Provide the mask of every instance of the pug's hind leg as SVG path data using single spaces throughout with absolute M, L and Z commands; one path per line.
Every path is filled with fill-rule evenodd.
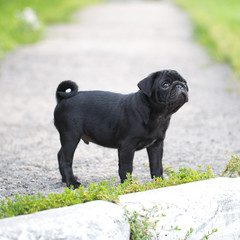
M 133 167 L 133 161 L 135 150 L 129 149 L 118 149 L 119 165 L 119 174 L 122 184 L 127 178 L 127 173 L 130 173 L 130 177 L 132 175 Z
M 58 155 L 59 159 L 59 167 L 61 175 L 62 175 L 63 181 L 65 181 L 67 185 L 67 187 L 73 186 L 75 188 L 74 189 L 79 187 L 81 185 L 80 184 L 76 179 L 73 174 L 72 166 L 74 153 L 78 144 L 80 140 L 80 138 L 75 136 L 76 135 L 72 132 L 68 132 L 60 135 L 60 138 L 62 146 L 61 150 L 60 150 Z
M 163 178 L 163 169 L 162 165 L 163 147 L 163 141 L 158 141 L 146 149 L 148 154 L 150 167 L 151 175 L 152 178 L 156 177 L 160 177 Z
M 63 168 L 62 163 L 63 159 L 62 161 L 62 156 L 63 152 L 62 154 L 62 149 L 61 147 L 57 155 L 58 158 L 59 170 L 62 177 L 62 182 L 66 182 L 66 179 Z

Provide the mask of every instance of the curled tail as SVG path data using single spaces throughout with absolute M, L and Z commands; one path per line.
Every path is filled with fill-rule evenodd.
M 75 96 L 78 92 L 78 87 L 76 83 L 72 81 L 69 80 L 61 82 L 57 88 L 56 92 L 56 96 L 57 102 L 58 103 L 63 99 L 69 98 Z M 72 91 L 68 92 L 65 90 L 67 90 L 69 89 Z

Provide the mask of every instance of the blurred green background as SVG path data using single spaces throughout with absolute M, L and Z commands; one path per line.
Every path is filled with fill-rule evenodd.
M 207 47 L 209 54 L 215 59 L 219 61 L 223 61 L 229 63 L 239 76 L 240 78 L 240 1 L 238 0 L 174 0 L 178 5 L 186 9 L 192 20 L 195 26 L 195 34 L 200 43 Z
M 200 43 L 206 46 L 211 56 L 217 60 L 229 63 L 240 77 L 240 0 L 174 0 L 175 3 L 186 10 L 190 16 L 195 26 L 195 34 Z M 92 3 L 102 2 L 103 0 L 22 0 L 0 0 L 0 57 L 4 56 L 6 52 L 22 44 L 27 44 L 35 42 L 41 37 L 45 26 L 50 23 L 70 20 L 70 16 L 73 11 Z
M 85 6 L 89 4 L 94 3 L 101 2 L 101 0 L 33 0 L 0 0 L 0 57 L 3 57 L 6 52 L 22 44 L 27 44 L 35 42 L 40 38 L 43 31 L 46 25 L 51 23 L 60 22 L 65 22 L 70 20 L 71 13 L 75 10 Z

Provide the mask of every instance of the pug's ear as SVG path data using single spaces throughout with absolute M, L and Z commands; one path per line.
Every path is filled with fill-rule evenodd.
M 156 78 L 159 74 L 159 72 L 157 72 L 150 74 L 150 75 L 139 82 L 138 85 L 137 85 L 142 92 L 149 97 L 151 96 L 152 92 L 153 85 Z

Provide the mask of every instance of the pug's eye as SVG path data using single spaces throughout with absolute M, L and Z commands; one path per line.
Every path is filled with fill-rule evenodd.
M 166 89 L 167 88 L 170 86 L 170 83 L 166 82 L 162 84 L 162 88 Z

